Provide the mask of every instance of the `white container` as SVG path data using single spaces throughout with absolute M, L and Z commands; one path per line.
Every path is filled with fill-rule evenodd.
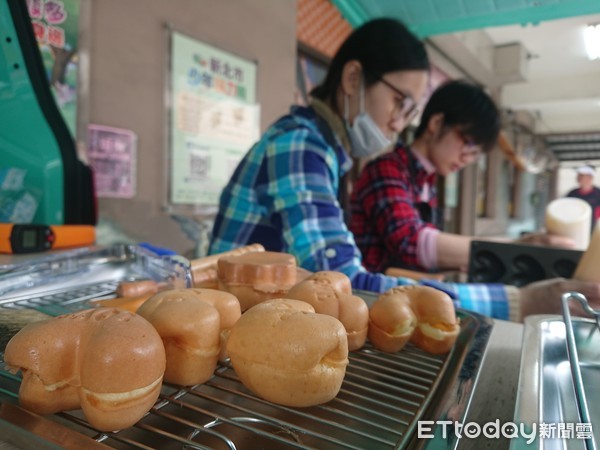
M 554 200 L 546 207 L 546 228 L 548 233 L 570 238 L 574 241 L 576 250 L 586 250 L 590 241 L 592 209 L 586 201 L 576 198 L 565 197 Z

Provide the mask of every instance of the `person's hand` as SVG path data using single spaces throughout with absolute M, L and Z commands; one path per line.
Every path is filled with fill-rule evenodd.
M 570 238 L 553 234 L 550 234 L 542 232 L 535 233 L 529 233 L 525 234 L 519 238 L 516 242 L 525 244 L 540 245 L 542 246 L 559 247 L 571 249 L 575 247 L 575 242 Z
M 586 297 L 591 308 L 596 309 L 600 309 L 600 283 L 560 278 L 551 279 L 535 282 L 520 288 L 521 320 L 528 315 L 537 314 L 562 314 L 562 307 L 561 298 L 563 294 L 573 291 L 578 292 Z M 581 306 L 578 302 L 569 302 L 571 315 L 584 316 L 588 316 L 583 310 Z

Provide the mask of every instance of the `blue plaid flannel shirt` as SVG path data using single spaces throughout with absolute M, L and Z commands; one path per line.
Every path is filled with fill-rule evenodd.
M 338 201 L 339 181 L 353 164 L 338 139 L 336 148 L 330 146 L 320 130 L 317 121 L 320 120 L 312 108 L 293 106 L 289 114 L 281 118 L 268 129 L 262 137 L 248 152 L 237 167 L 231 179 L 221 194 L 219 210 L 215 220 L 208 254 L 215 254 L 253 243 L 260 243 L 268 250 L 293 254 L 301 267 L 311 271 L 333 270 L 343 272 L 351 279 L 353 288 L 377 292 L 383 292 L 394 286 L 412 283 L 411 280 L 366 272 L 361 263 L 361 255 L 343 219 L 343 212 Z M 498 312 L 501 308 L 489 307 L 491 296 L 472 297 L 471 293 L 478 295 L 487 289 L 484 284 L 478 289 L 458 289 L 448 284 L 448 290 L 460 296 L 465 295 L 464 301 L 472 310 Z M 463 298 L 461 297 L 458 306 L 462 306 Z

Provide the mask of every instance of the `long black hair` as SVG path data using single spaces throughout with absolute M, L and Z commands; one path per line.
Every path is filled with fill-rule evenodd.
M 381 18 L 369 21 L 353 31 L 336 53 L 330 65 L 324 82 L 312 90 L 311 95 L 321 100 L 333 99 L 340 84 L 344 65 L 351 60 L 356 60 L 361 63 L 366 87 L 378 81 L 386 73 L 401 70 L 429 70 L 429 60 L 423 43 L 414 35 L 398 20 L 386 18 Z
M 423 111 L 420 123 L 415 133 L 416 138 L 420 137 L 425 131 L 432 116 L 439 113 L 443 114 L 443 127 L 459 127 L 463 133 L 473 139 L 474 143 L 481 146 L 483 151 L 489 151 L 496 143 L 500 128 L 500 115 L 494 102 L 491 98 L 481 87 L 463 80 L 455 80 L 444 83 L 434 91 Z

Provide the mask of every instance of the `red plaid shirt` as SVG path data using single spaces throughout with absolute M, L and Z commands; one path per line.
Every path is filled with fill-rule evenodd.
M 421 219 L 418 209 L 418 203 L 423 202 L 422 195 L 426 183 L 431 191 L 427 203 L 433 212 L 437 207 L 437 199 L 435 189 L 435 173 L 429 175 L 410 149 L 398 145 L 394 150 L 379 157 L 368 163 L 354 186 L 351 201 L 351 211 L 350 228 L 363 257 L 363 265 L 370 271 L 381 272 L 390 266 L 424 270 L 417 262 L 417 242 L 420 231 L 427 227 L 435 227 Z

